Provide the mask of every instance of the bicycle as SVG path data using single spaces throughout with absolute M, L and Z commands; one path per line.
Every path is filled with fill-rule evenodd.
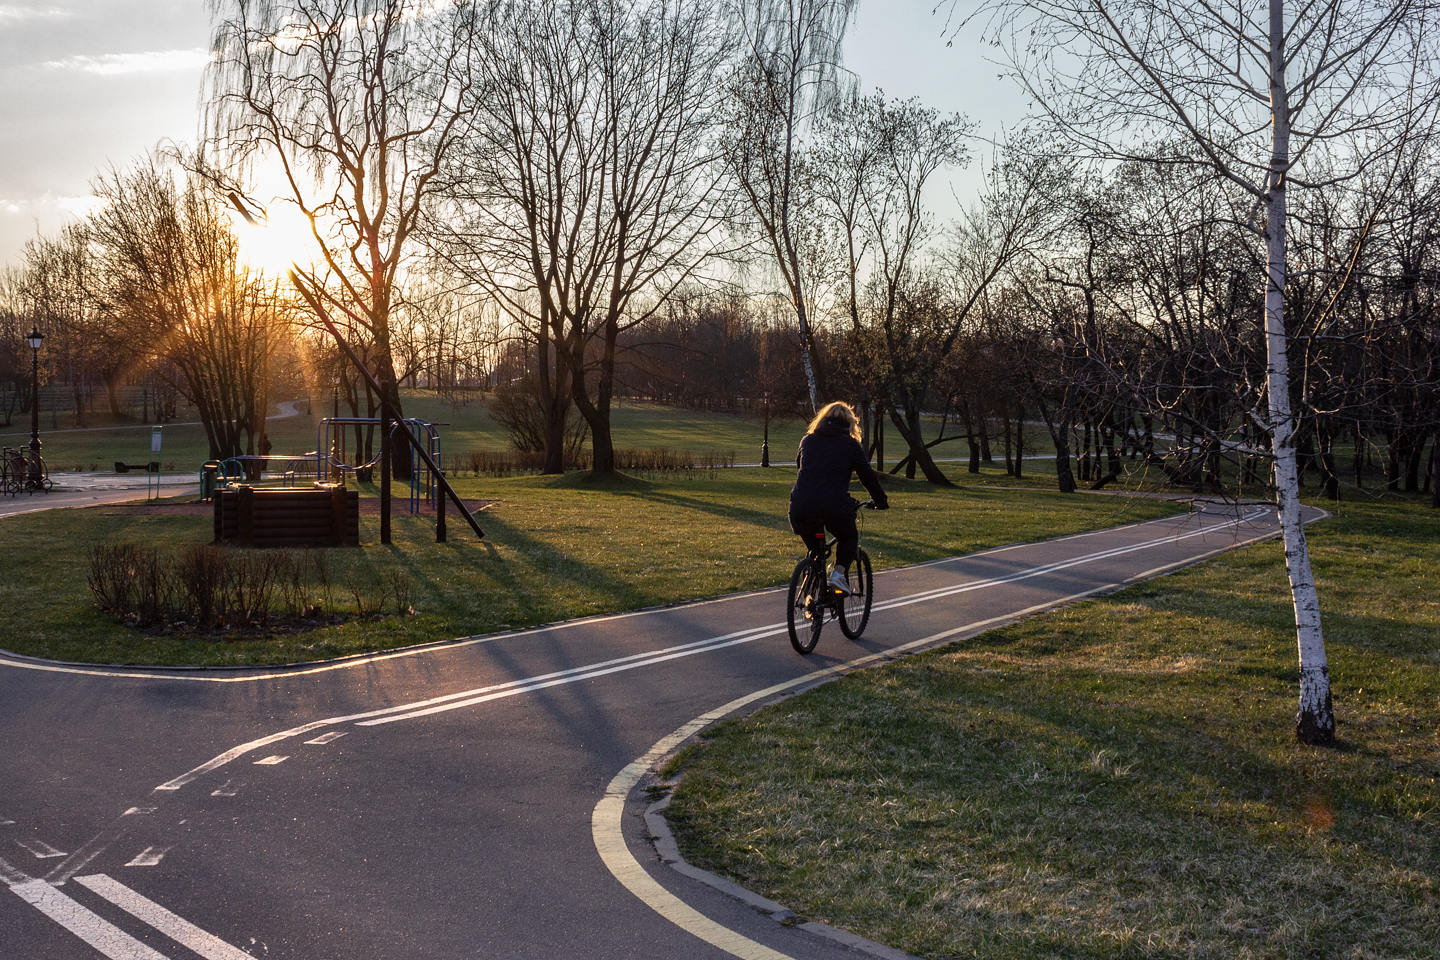
M 0 492 L 13 496 L 22 491 L 33 493 L 39 491 L 48 492 L 54 488 L 54 481 L 49 475 L 44 459 L 38 454 L 28 454 L 23 449 L 6 447 L 0 455 Z
M 13 497 L 17 493 L 25 488 L 25 484 L 28 476 L 28 464 L 22 452 L 16 448 L 5 447 L 0 455 L 0 492 Z
M 806 556 L 797 563 L 790 581 L 787 604 L 787 626 L 791 645 L 799 654 L 806 655 L 815 649 L 827 618 L 838 621 L 843 634 L 851 640 L 859 639 L 867 624 L 873 602 L 873 576 L 868 554 L 860 547 L 848 575 L 850 593 L 840 593 L 829 585 L 826 568 L 836 541 L 822 530 L 815 535 L 816 542 L 810 545 Z M 868 500 L 860 504 L 860 508 L 871 508 L 874 501 Z

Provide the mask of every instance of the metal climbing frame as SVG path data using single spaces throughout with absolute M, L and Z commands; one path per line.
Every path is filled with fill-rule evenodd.
M 410 443 L 410 512 L 414 514 L 419 512 L 422 499 L 429 509 L 436 509 L 441 495 L 435 474 L 419 454 L 422 445 L 436 469 L 443 473 L 443 465 L 440 436 L 434 423 L 413 418 L 407 418 L 395 423 L 393 430 L 407 429 L 416 442 Z
M 441 493 L 434 473 L 418 452 L 422 447 L 437 470 L 443 471 L 440 436 L 435 424 L 418 418 L 406 418 L 395 422 L 394 430 L 407 430 L 414 439 L 410 446 L 411 472 L 409 506 L 411 514 L 419 512 L 422 501 L 432 508 L 437 506 Z M 375 467 L 382 455 L 378 452 L 365 463 L 350 464 L 343 461 L 343 429 L 353 426 L 380 426 L 379 418 L 353 418 L 334 417 L 321 419 L 318 424 L 315 456 L 317 481 L 330 481 L 332 470 L 340 474 Z

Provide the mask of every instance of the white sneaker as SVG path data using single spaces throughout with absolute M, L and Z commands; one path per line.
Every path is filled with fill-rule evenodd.
M 832 572 L 828 580 L 828 582 L 834 591 L 843 595 L 849 595 L 851 591 L 848 584 L 848 578 L 846 572 L 842 569 L 837 567 Z

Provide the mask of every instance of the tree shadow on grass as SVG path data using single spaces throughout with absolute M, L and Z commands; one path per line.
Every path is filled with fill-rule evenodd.
M 879 851 L 918 844 L 930 849 L 954 849 L 966 877 L 1002 877 L 994 913 L 980 900 L 971 907 L 1001 939 L 1066 956 L 1113 955 L 1090 947 L 1109 928 L 1181 931 L 1196 918 L 1230 914 L 1229 922 L 1274 935 L 1276 915 L 1294 909 L 1301 925 L 1283 955 L 1339 955 L 1352 936 L 1346 916 L 1351 899 L 1367 903 L 1373 923 L 1352 935 L 1373 948 L 1399 926 L 1412 945 L 1429 941 L 1437 926 L 1434 911 L 1414 911 L 1415 884 L 1433 891 L 1440 882 L 1440 843 L 1375 797 L 1375 784 L 1362 764 L 1288 764 L 1264 755 L 1238 722 L 1183 716 L 1183 708 L 1154 706 L 1097 693 L 1079 677 L 1059 691 L 1053 669 L 1027 677 L 1024 665 L 995 675 L 961 667 L 940 670 L 922 658 L 843 697 L 838 685 L 797 711 L 814 717 L 781 716 L 780 725 L 793 730 L 818 729 L 834 718 L 845 745 L 812 748 L 819 756 L 854 758 L 838 777 L 847 796 L 874 797 L 885 815 L 870 821 L 864 832 Z M 1103 909 L 1097 922 L 1083 916 L 1058 920 L 1072 891 L 1082 891 Z M 1216 949 L 1242 942 L 1201 920 L 1195 942 Z M 1045 923 L 1021 922 L 1002 904 L 1032 896 Z M 1163 940 L 1147 945 L 1145 955 L 1168 955 Z M 851 836 L 847 828 L 818 827 L 824 836 Z M 855 727 L 856 711 L 869 715 L 868 730 Z M 956 879 L 927 867 L 941 886 Z

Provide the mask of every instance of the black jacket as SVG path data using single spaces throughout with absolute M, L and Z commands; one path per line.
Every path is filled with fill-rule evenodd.
M 857 475 L 878 506 L 888 505 L 888 499 L 877 475 L 868 463 L 862 447 L 837 421 L 827 421 L 801 441 L 797 456 L 798 475 L 790 496 L 789 517 L 823 517 L 834 514 L 853 513 L 855 502 L 848 493 L 852 471 Z

